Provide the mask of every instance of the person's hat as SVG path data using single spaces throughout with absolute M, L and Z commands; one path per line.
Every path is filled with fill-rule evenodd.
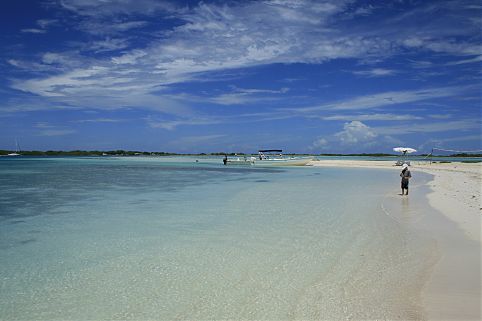
M 402 170 L 406 169 L 407 167 L 408 169 L 408 165 L 407 164 L 403 164 L 402 166 Z

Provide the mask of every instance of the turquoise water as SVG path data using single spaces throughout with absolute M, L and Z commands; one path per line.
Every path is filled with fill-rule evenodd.
M 422 214 L 423 193 L 415 193 L 424 186 L 420 181 L 412 186 L 411 204 L 399 202 L 399 177 L 391 171 L 361 169 L 225 167 L 216 160 L 195 162 L 195 158 L 5 158 L 0 160 L 0 296 L 1 319 L 253 319 L 402 319 L 423 317 L 419 294 L 431 263 L 432 240 L 414 228 L 414 217 Z

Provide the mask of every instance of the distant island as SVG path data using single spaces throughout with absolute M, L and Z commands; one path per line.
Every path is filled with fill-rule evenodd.
M 20 155 L 27 156 L 225 156 L 223 155 L 231 156 L 256 155 L 254 154 L 221 152 L 205 153 L 183 153 L 161 152 L 137 151 L 118 150 L 104 151 L 100 151 L 96 150 L 92 151 L 75 150 L 71 151 L 56 151 L 51 150 L 47 151 L 21 151 Z M 303 154 L 288 153 L 289 156 L 301 155 L 335 157 L 350 157 L 354 156 L 371 157 L 394 157 L 401 156 L 398 154 L 376 153 L 365 153 L 343 154 L 332 153 L 310 154 L 307 153 Z M 439 157 L 482 157 L 482 154 L 477 154 L 457 153 L 459 154 L 443 155 L 433 155 Z M 0 156 L 5 156 L 15 151 L 7 150 L 0 150 Z M 414 156 L 422 157 L 429 156 L 428 154 L 413 155 Z

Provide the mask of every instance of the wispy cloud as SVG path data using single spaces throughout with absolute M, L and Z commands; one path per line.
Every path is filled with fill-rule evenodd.
M 42 29 L 34 28 L 24 28 L 26 29 L 21 29 L 21 32 L 25 33 L 29 33 L 40 34 L 46 33 L 46 30 Z
M 118 57 L 112 57 L 112 62 L 115 64 L 135 64 L 138 59 L 148 54 L 144 51 L 140 50 L 135 50 L 131 52 L 130 52 Z
M 473 58 L 467 59 L 466 59 L 455 61 L 450 62 L 445 65 L 451 66 L 456 65 L 457 65 L 473 63 L 477 63 L 482 61 L 482 55 L 480 55 Z
M 256 102 L 274 100 L 281 97 L 278 96 L 286 93 L 290 90 L 285 87 L 278 90 L 260 89 L 248 89 L 238 88 L 234 87 L 232 91 L 228 93 L 222 94 L 214 97 L 210 97 L 208 100 L 214 103 L 224 105 L 231 105 L 244 104 Z
M 54 19 L 41 19 L 36 21 L 36 23 L 38 27 L 36 28 L 27 28 L 21 29 L 22 34 L 23 33 L 34 33 L 41 34 L 46 33 L 48 28 L 53 25 L 57 24 L 58 20 Z
M 378 68 L 374 68 L 369 70 L 356 71 L 352 71 L 353 74 L 361 76 L 370 77 L 381 77 L 393 75 L 399 72 L 396 71 L 391 69 Z
M 480 128 L 481 124 L 480 120 L 470 119 L 461 119 L 463 120 L 458 120 L 439 122 L 424 122 L 407 124 L 403 124 L 388 126 L 380 126 L 375 128 L 376 132 L 381 134 L 390 135 L 394 134 L 399 135 L 404 135 L 418 133 L 454 132 L 453 131 L 457 132 Z
M 66 0 L 56 3 L 62 8 L 79 16 L 81 30 L 97 35 L 101 38 L 91 43 L 90 51 L 105 52 L 127 48 L 127 40 L 111 35 L 148 26 L 150 22 L 142 17 L 148 17 L 153 14 L 168 14 L 172 18 L 178 19 L 179 23 L 161 37 L 156 36 L 149 39 L 146 44 L 127 50 L 121 55 L 102 57 L 98 59 L 81 59 L 84 67 L 73 67 L 66 62 L 55 61 L 64 69 L 56 75 L 48 74 L 28 79 L 17 79 L 13 81 L 12 88 L 48 97 L 70 96 L 74 102 L 77 95 L 88 96 L 98 95 L 97 104 L 111 100 L 111 93 L 121 90 L 139 91 L 159 94 L 159 88 L 192 81 L 204 81 L 214 72 L 279 63 L 319 63 L 342 58 L 353 58 L 358 59 L 373 58 L 382 59 L 398 53 L 402 47 L 463 55 L 479 50 L 481 46 L 470 43 L 441 40 L 453 34 L 447 28 L 439 29 L 431 25 L 425 31 L 412 34 L 390 26 L 383 28 L 376 26 L 362 35 L 347 22 L 337 23 L 335 17 L 350 8 L 350 1 L 332 1 L 322 2 L 305 0 L 293 1 L 270 1 L 223 4 L 205 3 L 190 7 L 179 7 L 170 2 L 147 0 L 126 0 L 121 2 L 85 0 Z M 391 92 L 342 103 L 337 106 L 320 106 L 320 108 L 357 109 L 415 101 L 432 97 L 445 97 L 450 95 L 441 93 L 432 95 L 413 92 Z M 255 93 L 233 92 L 218 95 L 216 99 L 218 104 L 241 104 L 251 102 Z M 393 75 L 396 70 L 384 68 L 374 68 L 353 72 L 361 76 L 378 77 Z M 400 18 L 396 23 L 405 23 L 417 15 L 421 16 L 432 11 L 431 6 Z M 369 14 L 374 8 L 365 6 L 359 8 L 358 14 Z M 37 24 L 46 28 L 54 23 L 45 21 Z M 471 28 L 456 32 L 461 35 L 470 34 Z M 77 74 L 90 73 L 88 77 Z M 119 77 L 127 73 L 130 77 Z
M 76 133 L 76 131 L 75 130 L 67 129 L 47 129 L 39 132 L 39 135 L 42 136 L 61 136 L 70 135 Z
M 48 123 L 44 122 L 40 122 L 35 125 L 35 126 L 38 130 L 39 128 L 38 135 L 41 136 L 63 136 L 72 134 L 76 132 L 75 130 L 71 129 L 64 128 L 52 125 Z
M 101 36 L 110 36 L 112 35 L 117 36 L 130 30 L 140 28 L 146 26 L 148 22 L 139 20 L 113 23 L 110 21 L 87 20 L 82 22 L 77 26 L 83 31 L 94 35 Z
M 179 11 L 178 7 L 170 1 L 156 0 L 123 0 L 122 2 L 116 1 L 79 0 L 61 0 L 59 3 L 63 8 L 82 16 L 93 17 L 110 17 L 118 15 L 128 15 L 139 14 L 150 15 L 160 11 L 170 12 Z
M 106 38 L 88 43 L 84 46 L 85 50 L 97 52 L 97 53 L 106 52 L 124 49 L 128 47 L 129 46 L 128 41 L 127 39 L 106 37 Z
M 346 114 L 340 115 L 324 116 L 319 118 L 325 120 L 330 120 L 351 121 L 355 120 L 360 121 L 399 121 L 414 120 L 418 120 L 423 119 L 422 117 L 408 114 L 374 113 L 376 114 L 365 114 L 355 115 L 351 114 L 345 115 Z
M 81 123 L 114 123 L 126 121 L 125 119 L 121 119 L 103 118 L 97 118 L 93 119 L 86 119 L 76 120 L 72 122 Z
M 331 110 L 362 110 L 395 105 L 414 102 L 459 95 L 460 93 L 469 89 L 468 87 L 449 87 L 429 88 L 421 90 L 401 91 L 394 91 L 379 93 L 371 95 L 365 95 L 347 99 L 347 100 L 323 104 L 318 106 L 294 109 L 294 112 L 308 113 L 311 112 Z
M 59 21 L 56 19 L 39 19 L 38 21 L 37 19 L 37 24 L 43 29 L 47 29 L 49 27 L 53 25 L 56 25 Z
M 166 120 L 156 120 L 151 118 L 147 118 L 146 120 L 149 126 L 153 128 L 160 128 L 168 130 L 173 130 L 179 126 L 200 126 L 218 124 L 223 122 L 222 120 L 216 117 L 211 118 L 203 118 L 205 119 L 198 118 L 190 119 Z

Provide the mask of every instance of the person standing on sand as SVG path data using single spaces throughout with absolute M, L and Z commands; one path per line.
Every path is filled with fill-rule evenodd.
M 406 189 L 406 193 L 405 195 L 408 195 L 408 191 L 409 179 L 411 178 L 411 174 L 407 164 L 403 164 L 401 173 L 400 174 L 401 180 L 401 184 L 402 194 L 400 195 L 404 195 L 404 192 Z

